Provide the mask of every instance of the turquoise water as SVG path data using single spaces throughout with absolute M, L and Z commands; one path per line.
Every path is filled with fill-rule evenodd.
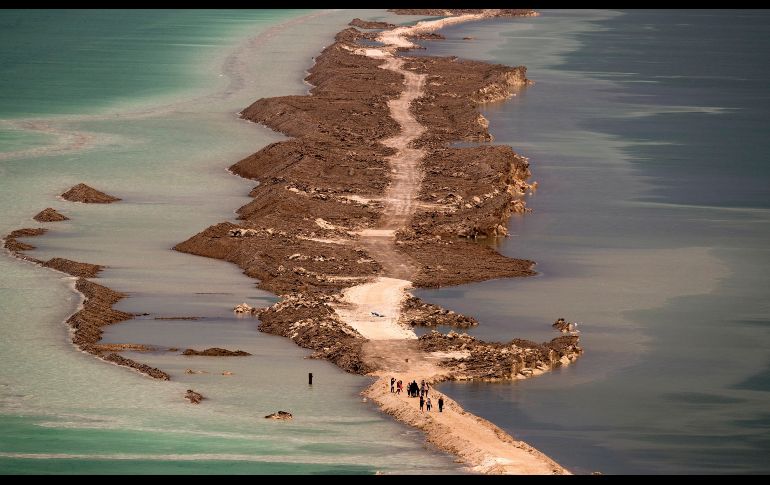
M 48 225 L 52 231 L 35 241 L 37 258 L 56 256 L 107 265 L 99 282 L 130 295 L 119 308 L 148 315 L 106 328 L 104 341 L 201 348 L 216 346 L 245 349 L 254 355 L 233 360 L 186 357 L 160 352 L 125 355 L 169 371 L 172 382 L 157 382 L 130 370 L 103 363 L 72 348 L 64 321 L 79 305 L 72 278 L 7 257 L 0 259 L 0 427 L 0 473 L 441 473 L 461 471 L 449 456 L 426 447 L 420 433 L 391 421 L 358 394 L 370 380 L 343 373 L 330 363 L 306 359 L 309 353 L 285 339 L 256 332 L 257 320 L 233 317 L 232 307 L 244 301 L 258 307 L 276 301 L 233 265 L 174 252 L 170 248 L 211 224 L 236 217 L 233 210 L 247 202 L 252 183 L 229 174 L 224 168 L 282 136 L 238 118 L 236 113 L 259 97 L 303 93 L 309 88 L 302 80 L 315 55 L 352 18 L 373 12 L 313 11 L 205 11 L 3 11 L 0 15 L 0 64 L 5 75 L 0 85 L 0 232 L 39 225 L 30 218 L 44 207 L 55 207 L 72 220 Z M 68 203 L 56 197 L 80 181 L 124 199 L 107 206 Z M 296 418 L 288 423 L 268 421 L 262 417 L 280 409 L 292 412 Z M 208 398 L 199 406 L 191 406 L 182 396 L 191 387 Z M 173 316 L 198 316 L 199 320 L 154 320 Z M 307 386 L 307 372 L 314 373 L 314 386 Z M 205 373 L 186 374 L 187 368 Z
M 200 64 L 207 63 L 236 37 L 256 28 L 262 28 L 303 13 L 303 11 L 257 10 L 252 11 L 158 10 L 152 11 L 117 10 L 59 10 L 37 11 L 15 10 L 4 11 L 0 19 L 0 63 L 5 74 L 0 81 L 0 111 L 4 118 L 40 115 L 90 113 L 121 103 L 135 104 L 142 99 L 152 100 L 182 92 L 201 93 L 212 89 L 210 76 L 202 75 Z
M 509 102 L 486 106 L 484 111 L 497 142 L 509 144 L 531 159 L 533 179 L 539 181 L 538 193 L 528 202 L 534 213 L 511 220 L 511 236 L 499 245 L 504 254 L 536 260 L 539 274 L 536 278 L 493 281 L 423 293 L 426 298 L 479 317 L 481 324 L 472 334 L 503 341 L 515 336 L 543 341 L 557 336 L 549 326 L 558 316 L 579 322 L 585 354 L 576 364 L 533 380 L 507 384 L 445 383 L 441 388 L 472 410 L 524 439 L 578 473 L 768 473 L 770 374 L 770 275 L 770 141 L 767 136 L 770 120 L 770 15 L 764 11 L 546 11 L 540 17 L 472 24 L 447 29 L 445 43 L 431 43 L 427 53 L 450 54 L 528 67 L 528 76 L 536 82 Z

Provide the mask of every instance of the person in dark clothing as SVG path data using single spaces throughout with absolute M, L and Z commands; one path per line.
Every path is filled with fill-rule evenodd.
M 394 387 L 395 382 L 395 378 L 393 377 L 391 377 L 390 382 L 390 392 L 393 393 L 395 392 Z
M 420 409 L 420 413 L 421 412 L 423 411 L 424 403 L 425 402 L 423 397 L 421 395 L 420 397 L 419 405 Z
M 444 402 L 442 397 L 439 397 L 438 402 L 438 406 L 439 412 L 443 412 L 443 408 Z

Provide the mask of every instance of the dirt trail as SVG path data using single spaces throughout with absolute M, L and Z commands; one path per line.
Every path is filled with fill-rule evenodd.
M 396 154 L 388 158 L 391 182 L 382 200 L 384 205 L 383 213 L 374 230 L 367 230 L 359 233 L 360 242 L 371 256 L 382 265 L 386 276 L 411 281 L 418 268 L 406 257 L 395 249 L 395 231 L 407 225 L 416 208 L 416 199 L 419 192 L 422 176 L 419 160 L 426 155 L 423 150 L 408 147 L 411 142 L 421 136 L 425 129 L 415 118 L 409 110 L 411 103 L 422 95 L 426 76 L 403 70 L 403 60 L 395 57 L 386 57 L 386 62 L 381 67 L 404 75 L 405 81 L 402 95 L 388 103 L 392 117 L 400 124 L 401 132 L 397 135 L 386 140 L 382 143 L 397 150 Z
M 375 227 L 358 232 L 359 243 L 371 257 L 381 264 L 385 277 L 372 282 L 350 288 L 344 292 L 344 303 L 334 309 L 341 319 L 370 339 L 390 339 L 396 337 L 414 339 L 417 335 L 410 329 L 398 324 L 402 305 L 418 267 L 405 255 L 396 250 L 395 232 L 407 224 L 415 211 L 422 178 L 420 160 L 426 153 L 422 150 L 409 147 L 410 143 L 421 135 L 426 130 L 415 118 L 409 109 L 412 102 L 422 95 L 426 76 L 407 71 L 403 67 L 403 60 L 395 57 L 388 50 L 366 49 L 366 55 L 377 58 L 384 58 L 385 62 L 381 67 L 404 75 L 404 89 L 401 96 L 388 102 L 392 117 L 400 124 L 401 132 L 395 136 L 384 140 L 383 144 L 396 150 L 396 154 L 388 157 L 390 172 L 390 184 L 381 200 L 384 206 L 382 215 Z M 372 312 L 384 314 L 385 318 L 373 316 Z
M 384 207 L 382 216 L 374 228 L 358 232 L 359 243 L 383 268 L 384 277 L 345 290 L 343 303 L 334 308 L 340 318 L 368 339 L 363 348 L 363 359 L 381 370 L 372 373 L 379 378 L 363 394 L 378 403 L 383 411 L 403 422 L 423 430 L 431 443 L 462 458 L 474 472 L 489 474 L 569 474 L 566 469 L 522 441 L 518 441 L 490 422 L 466 412 L 454 401 L 433 390 L 430 394 L 434 409 L 430 413 L 419 410 L 419 399 L 389 392 L 391 378 L 402 381 L 405 387 L 413 380 L 432 383 L 446 379 L 447 370 L 438 364 L 446 354 L 422 352 L 412 330 L 398 325 L 401 307 L 417 271 L 416 265 L 396 249 L 395 232 L 408 224 L 417 207 L 417 198 L 423 176 L 420 161 L 426 152 L 408 146 L 426 130 L 410 112 L 411 102 L 423 95 L 426 76 L 403 69 L 404 60 L 394 56 L 396 47 L 412 45 L 403 37 L 414 33 L 435 30 L 447 24 L 480 19 L 486 15 L 467 15 L 453 18 L 420 23 L 416 26 L 396 29 L 382 33 L 380 40 L 389 45 L 379 49 L 360 49 L 357 53 L 386 61 L 379 67 L 399 73 L 404 76 L 404 92 L 389 102 L 390 116 L 400 124 L 401 133 L 382 142 L 398 151 L 388 158 L 390 169 L 390 183 L 382 200 Z M 444 397 L 444 412 L 438 413 L 438 396 Z

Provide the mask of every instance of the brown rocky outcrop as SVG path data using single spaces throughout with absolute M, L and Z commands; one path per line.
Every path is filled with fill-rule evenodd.
M 253 354 L 240 350 L 233 351 L 221 348 L 209 348 L 202 351 L 198 351 L 193 349 L 189 349 L 189 348 L 182 352 L 182 355 L 191 356 L 249 356 Z
M 496 278 L 530 276 L 535 275 L 534 262 L 529 260 L 510 258 L 502 255 L 491 247 L 461 239 L 434 237 L 415 237 L 403 232 L 398 232 L 398 250 L 411 259 L 419 266 L 419 271 L 413 280 L 414 286 L 431 288 L 456 285 Z
M 413 217 L 411 228 L 417 236 L 430 236 L 478 238 L 502 236 L 507 234 L 506 223 L 512 214 L 526 212 L 523 197 L 532 188 L 525 182 L 530 176 L 528 159 L 518 155 L 509 146 L 498 145 L 469 148 L 438 149 L 422 159 L 422 163 L 425 174 L 419 199 L 436 207 L 419 211 Z
M 133 318 L 132 314 L 113 309 L 111 306 L 127 296 L 126 295 L 90 281 L 83 278 L 77 278 L 76 288 L 85 298 L 81 309 L 70 317 L 66 322 L 74 329 L 73 343 L 81 349 L 91 353 L 97 353 L 93 345 L 101 339 L 102 333 L 101 327 Z
M 322 295 L 307 296 L 299 293 L 284 296 L 279 303 L 259 312 L 260 323 L 258 327 L 260 331 L 290 338 L 298 345 L 315 351 L 310 357 L 329 360 L 348 372 L 360 374 L 365 374 L 373 370 L 372 366 L 364 361 L 362 354 L 362 346 L 365 340 L 360 334 L 339 320 L 329 304 L 337 299 L 333 297 Z
M 245 274 L 259 280 L 259 287 L 280 295 L 285 295 L 298 292 L 330 294 L 356 283 L 356 280 L 336 279 L 335 275 L 366 278 L 378 273 L 379 265 L 367 257 L 364 251 L 347 246 L 326 244 L 305 238 L 349 238 L 348 234 L 331 229 L 324 229 L 311 220 L 305 221 L 302 214 L 280 211 L 275 207 L 276 213 L 270 213 L 269 208 L 265 208 L 263 222 L 273 227 L 262 228 L 252 237 L 236 238 L 228 236 L 228 231 L 236 226 L 231 223 L 222 223 L 211 227 L 174 247 L 175 250 L 230 261 L 243 268 Z M 280 220 L 282 214 L 286 214 L 286 220 L 302 222 L 301 227 L 291 227 Z M 292 258 L 297 253 L 300 257 Z
M 469 335 L 452 332 L 446 335 L 434 331 L 419 338 L 419 347 L 426 352 L 464 352 L 468 356 L 460 358 L 449 358 L 441 364 L 451 369 L 450 379 L 467 380 L 479 379 L 485 380 L 514 379 L 518 376 L 529 377 L 538 371 L 542 372 L 562 365 L 577 358 L 583 352 L 578 343 L 578 337 L 570 336 L 559 337 L 542 344 L 522 339 L 514 339 L 507 343 L 481 341 Z
M 61 214 L 52 208 L 46 208 L 34 216 L 33 219 L 39 222 L 53 222 L 60 221 L 69 220 L 69 218 Z
M 285 421 L 293 419 L 293 415 L 291 413 L 284 411 L 278 411 L 278 412 L 270 414 L 265 416 L 265 419 L 279 420 L 283 420 Z
M 41 264 L 45 267 L 51 268 L 75 276 L 86 278 L 94 277 L 105 267 L 103 266 L 94 264 L 78 262 L 62 258 L 53 258 Z
M 203 395 L 191 389 L 188 389 L 186 393 L 185 398 L 189 400 L 191 404 L 200 404 L 200 402 L 204 399 L 205 399 Z
M 310 139 L 293 139 L 271 144 L 231 166 L 230 170 L 239 176 L 264 182 L 283 179 L 284 184 L 307 192 L 313 188 L 325 189 L 318 194 L 364 194 L 368 196 L 380 196 L 388 182 L 382 178 L 387 167 L 386 157 L 393 151 L 377 145 L 358 147 L 354 150 L 347 147 L 325 141 Z M 258 192 L 258 187 L 253 190 Z
M 121 366 L 132 368 L 150 377 L 161 380 L 170 380 L 170 376 L 162 370 L 121 356 L 115 353 L 111 353 L 106 356 L 102 357 L 105 360 Z
M 415 145 L 432 148 L 443 148 L 448 143 L 456 141 L 490 141 L 494 138 L 488 133 L 488 125 L 480 121 L 478 107 L 479 103 L 505 99 L 532 82 L 526 78 L 526 67 L 522 66 L 513 67 L 477 61 L 459 59 L 455 57 L 409 57 L 404 67 L 418 73 L 427 75 L 425 90 L 425 94 L 413 103 L 412 110 L 419 122 L 427 128 L 425 134 L 417 141 Z
M 366 21 L 359 18 L 355 18 L 348 24 L 352 26 L 365 29 L 391 29 L 395 27 L 395 25 L 390 23 L 379 21 Z
M 445 40 L 446 37 L 440 34 L 433 32 L 429 32 L 425 33 L 419 33 L 414 35 L 406 36 L 407 39 L 414 40 Z
M 405 325 L 430 327 L 442 325 L 463 328 L 467 328 L 478 325 L 478 321 L 472 317 L 460 314 L 433 304 L 427 303 L 418 298 L 413 296 L 409 296 L 402 305 L 400 323 Z
M 44 228 L 25 228 L 21 229 L 15 230 L 4 237 L 4 247 L 13 253 L 16 257 L 23 257 L 20 252 L 35 249 L 35 246 L 30 244 L 18 241 L 17 238 L 26 237 L 33 237 L 41 235 L 48 231 Z
M 576 330 L 577 324 L 572 322 L 568 322 L 563 318 L 558 318 L 552 326 L 552 327 L 557 330 L 564 333 L 567 332 L 571 332 Z
M 308 96 L 288 96 L 259 99 L 240 114 L 245 119 L 265 124 L 275 130 L 304 140 L 311 139 L 325 142 L 332 146 L 345 147 L 355 152 L 360 147 L 378 148 L 375 142 L 398 133 L 399 126 L 389 115 L 387 101 L 401 93 L 402 77 L 390 71 L 378 68 L 380 61 L 355 54 L 346 48 L 349 44 L 349 42 L 336 42 L 325 49 L 316 59 L 316 63 L 309 71 L 306 81 L 314 85 Z
M 96 344 L 92 347 L 96 350 L 100 352 L 121 352 L 125 351 L 146 352 L 154 351 L 159 350 L 155 347 L 142 344 L 124 343 L 108 343 L 106 344 Z
M 388 11 L 399 15 L 412 15 L 435 16 L 454 16 L 468 14 L 480 14 L 490 9 L 448 9 L 424 8 L 422 9 L 388 9 Z M 500 17 L 529 16 L 535 16 L 539 15 L 535 10 L 527 9 L 497 9 L 489 16 Z
M 83 183 L 78 183 L 60 196 L 67 201 L 89 203 L 111 203 L 122 199 L 117 198 L 95 189 Z

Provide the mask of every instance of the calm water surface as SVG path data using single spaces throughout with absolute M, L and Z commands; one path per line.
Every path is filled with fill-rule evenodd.
M 545 11 L 541 17 L 472 24 L 448 29 L 445 43 L 432 43 L 429 52 L 528 66 L 528 76 L 536 83 L 509 102 L 485 107 L 496 142 L 509 144 L 531 159 L 533 177 L 541 186 L 529 203 L 535 212 L 511 221 L 512 236 L 499 244 L 506 255 L 535 259 L 540 274 L 535 278 L 502 280 L 422 293 L 433 301 L 479 317 L 481 324 L 472 334 L 505 341 L 515 336 L 544 341 L 555 336 L 549 325 L 560 316 L 579 322 L 585 355 L 573 366 L 530 381 L 508 384 L 445 384 L 441 388 L 473 411 L 492 420 L 577 472 L 632 473 L 767 473 L 770 469 L 770 351 L 770 256 L 767 244 L 770 237 L 770 19 L 767 12 L 711 11 Z

